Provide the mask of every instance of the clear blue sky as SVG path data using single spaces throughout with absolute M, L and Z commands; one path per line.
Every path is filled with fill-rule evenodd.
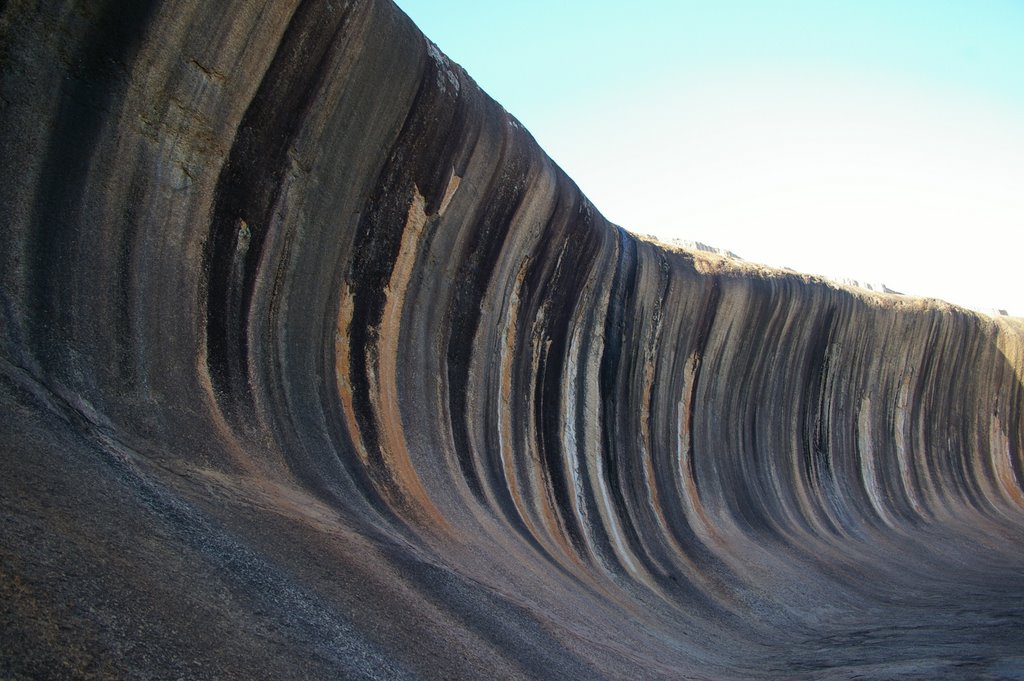
M 545 2 L 489 3 L 458 0 L 399 0 L 398 4 L 440 48 L 524 124 L 609 219 L 633 231 L 701 241 L 732 250 L 750 260 L 816 273 L 879 282 L 909 293 L 934 296 L 984 309 L 1003 308 L 1024 316 L 1021 257 L 1024 252 L 1024 2 L 989 0 L 757 2 L 751 1 Z

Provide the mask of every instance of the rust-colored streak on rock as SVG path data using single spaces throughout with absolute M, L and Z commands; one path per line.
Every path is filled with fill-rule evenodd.
M 349 329 L 352 320 L 353 308 L 352 296 L 347 286 L 343 286 L 337 318 L 335 338 L 335 374 L 336 386 L 341 403 L 346 427 L 360 461 L 365 466 L 369 466 L 369 458 L 362 440 L 354 408 L 350 374 Z
M 385 292 L 386 302 L 378 334 L 376 371 L 370 374 L 371 389 L 370 398 L 376 415 L 381 448 L 385 463 L 405 502 L 413 507 L 414 513 L 436 530 L 449 530 L 449 525 L 435 505 L 421 482 L 411 458 L 405 438 L 398 391 L 397 370 L 399 360 L 401 323 L 406 294 L 427 219 L 424 197 L 416 189 L 410 206 L 397 257 Z
M 499 453 L 502 463 L 505 482 L 519 517 L 526 525 L 530 533 L 536 537 L 540 536 L 538 527 L 534 522 L 529 511 L 518 481 L 520 467 L 516 465 L 516 454 L 514 450 L 514 438 L 512 417 L 513 385 L 513 364 L 516 354 L 516 341 L 518 333 L 519 294 L 529 261 L 525 259 L 520 266 L 515 279 L 504 329 L 503 346 L 500 354 L 501 368 L 500 396 L 501 402 L 501 409 L 499 413 L 500 424 Z

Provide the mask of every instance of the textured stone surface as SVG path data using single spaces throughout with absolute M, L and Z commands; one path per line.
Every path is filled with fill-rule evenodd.
M 989 319 L 939 303 L 879 295 L 640 241 L 605 221 L 519 125 L 387 1 L 116 0 L 42 3 L 11 0 L 0 9 L 0 147 L 3 151 L 0 343 L 0 678 L 878 678 L 1024 678 L 1023 324 L 1016 318 Z

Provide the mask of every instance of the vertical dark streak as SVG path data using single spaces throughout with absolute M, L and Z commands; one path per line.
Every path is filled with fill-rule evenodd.
M 511 144 L 514 133 L 507 125 L 499 163 L 500 172 L 492 180 L 485 193 L 489 198 L 482 214 L 475 219 L 479 227 L 474 233 L 461 267 L 455 278 L 455 294 L 447 311 L 446 326 L 451 330 L 446 343 L 447 379 L 452 431 L 458 463 L 469 488 L 479 501 L 483 500 L 481 483 L 473 462 L 475 454 L 470 446 L 469 426 L 466 421 L 467 391 L 470 353 L 466 351 L 473 343 L 482 315 L 481 302 L 514 218 L 527 194 L 525 180 L 530 162 L 527 156 L 516 152 L 519 145 Z
M 721 287 L 717 277 L 712 277 L 707 299 L 702 308 L 702 314 L 696 325 L 696 331 L 694 336 L 693 353 L 694 370 L 690 396 L 690 410 L 687 416 L 687 428 L 689 436 L 688 446 L 690 455 L 688 459 L 689 473 L 694 482 L 696 492 L 700 493 L 701 483 L 696 473 L 695 460 L 698 455 L 695 432 L 695 418 L 699 405 L 697 399 L 700 387 L 704 356 L 706 352 L 711 330 L 716 318 L 721 297 Z
M 217 184 L 209 238 L 206 245 L 204 269 L 209 274 L 205 289 L 207 313 L 206 322 L 207 363 L 214 389 L 226 407 L 243 408 L 253 406 L 249 382 L 249 321 L 257 274 L 269 230 L 277 228 L 276 206 L 291 165 L 288 155 L 329 73 L 328 62 L 351 17 L 351 12 L 325 12 L 319 3 L 305 1 L 295 10 L 272 62 L 242 119 Z
M 93 230 L 84 223 L 91 160 L 99 149 L 104 127 L 120 106 L 128 85 L 128 74 L 158 3 L 148 0 L 109 0 L 97 11 L 90 30 L 75 53 L 70 71 L 61 88 L 55 123 L 50 134 L 37 189 L 27 250 L 29 262 L 29 338 L 43 372 L 65 378 L 68 346 L 78 341 L 73 335 L 72 321 L 77 293 L 75 280 L 68 274 Z M 121 296 L 131 289 L 123 283 L 129 275 L 126 253 L 130 247 L 132 219 L 126 217 L 120 225 L 107 227 L 116 234 L 116 248 L 121 250 L 116 278 Z M 118 329 L 111 336 L 121 344 L 131 343 L 128 303 L 124 297 L 119 297 L 112 316 Z

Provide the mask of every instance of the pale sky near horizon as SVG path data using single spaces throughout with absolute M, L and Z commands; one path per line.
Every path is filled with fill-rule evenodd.
M 1024 2 L 1009 0 L 708 1 L 650 0 L 631 3 L 574 0 L 486 3 L 463 0 L 397 0 L 425 34 L 523 124 L 608 219 L 632 231 L 701 242 L 733 251 L 748 260 L 815 274 L 884 284 L 907 294 L 935 297 L 986 311 L 1000 308 L 1024 316 L 1024 291 L 1019 276 L 1024 245 Z

